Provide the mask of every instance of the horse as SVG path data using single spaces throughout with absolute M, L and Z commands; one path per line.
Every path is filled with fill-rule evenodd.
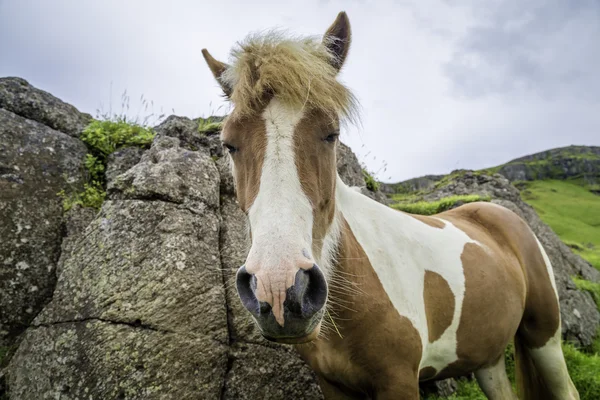
M 473 373 L 488 399 L 516 399 L 505 369 L 505 349 L 514 340 L 518 392 L 523 399 L 580 399 L 569 375 L 561 347 L 561 326 L 559 303 L 552 267 L 545 250 L 527 224 L 512 211 L 489 202 L 470 203 L 432 216 L 411 215 L 380 204 L 343 183 L 336 171 L 336 155 L 341 125 L 357 119 L 358 100 L 337 76 L 347 57 L 352 37 L 348 15 L 342 11 L 322 37 L 297 37 L 278 30 L 251 34 L 233 48 L 229 64 L 216 60 L 206 49 L 202 50 L 206 63 L 233 107 L 222 126 L 221 141 L 230 161 L 239 206 L 248 217 L 251 246 L 245 264 L 236 273 L 235 282 L 240 299 L 267 340 L 293 345 L 315 373 L 325 399 L 419 399 L 419 383 Z

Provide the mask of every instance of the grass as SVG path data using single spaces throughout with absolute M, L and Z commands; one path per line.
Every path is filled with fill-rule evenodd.
M 80 138 L 86 145 L 88 149 L 84 164 L 88 173 L 88 182 L 84 184 L 84 191 L 75 193 L 67 193 L 63 190 L 59 194 L 63 199 L 63 207 L 66 212 L 77 204 L 84 207 L 100 208 L 106 196 L 106 181 L 105 172 L 109 155 L 122 148 L 132 146 L 148 147 L 152 142 L 156 133 L 150 128 L 146 127 L 122 117 L 118 117 L 113 120 L 93 120 L 83 131 Z
M 521 192 L 523 200 L 532 205 L 544 223 L 548 224 L 566 244 L 600 271 L 600 196 L 593 194 L 587 185 L 577 181 L 563 180 L 528 181 Z
M 220 120 L 217 121 L 212 119 L 212 116 L 207 118 L 199 118 L 198 127 L 198 132 L 205 134 L 215 134 L 220 132 L 222 127 L 222 121 Z
M 366 168 L 363 168 L 362 171 L 366 186 L 367 189 L 374 192 L 378 191 L 380 187 L 380 183 L 374 178 L 372 174 L 368 172 Z
M 583 290 L 589 292 L 592 296 L 599 310 L 600 310 L 600 283 L 596 283 L 588 281 L 584 279 L 575 276 L 571 277 L 579 290 Z
M 443 198 L 437 201 L 429 202 L 425 201 L 409 202 L 401 202 L 392 204 L 391 207 L 398 210 L 413 214 L 430 215 L 436 214 L 450 209 L 458 204 L 482 201 L 489 201 L 492 199 L 488 196 L 470 195 L 456 195 Z

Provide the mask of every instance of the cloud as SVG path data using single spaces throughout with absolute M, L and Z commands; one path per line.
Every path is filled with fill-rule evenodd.
M 545 98 L 564 98 L 573 97 L 596 102 L 600 100 L 600 77 L 597 66 L 600 61 L 597 39 L 600 35 L 600 4 L 596 1 L 576 1 L 562 0 L 556 1 L 534 0 L 523 1 L 507 0 L 508 1 L 485 2 L 485 8 L 479 3 L 471 7 L 477 23 L 468 30 L 459 41 L 450 60 L 444 67 L 445 72 L 452 81 L 457 94 L 476 98 L 496 93 L 507 95 L 532 94 Z
M 567 144 L 600 144 L 598 108 L 600 86 L 598 68 L 600 56 L 596 42 L 600 32 L 599 7 L 597 1 L 519 0 L 490 1 L 388 0 L 376 1 L 308 0 L 304 2 L 285 2 L 272 0 L 201 2 L 189 0 L 143 0 L 87 2 L 22 0 L 11 2 L 0 0 L 0 76 L 17 75 L 94 115 L 98 107 L 120 111 L 120 96 L 126 89 L 131 98 L 129 114 L 145 116 L 152 110 L 139 110 L 141 95 L 154 102 L 154 113 L 166 112 L 193 117 L 227 112 L 218 87 L 204 63 L 200 50 L 206 46 L 217 59 L 226 60 L 231 47 L 250 32 L 276 27 L 307 35 L 322 34 L 340 10 L 347 10 L 353 29 L 353 45 L 340 78 L 352 89 L 363 105 L 362 127 L 350 127 L 342 136 L 371 170 L 383 170 L 378 178 L 395 181 L 429 173 L 446 173 L 455 168 L 480 168 L 495 165 L 525 154 Z

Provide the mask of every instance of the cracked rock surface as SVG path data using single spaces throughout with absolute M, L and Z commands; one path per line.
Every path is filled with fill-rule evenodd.
M 0 108 L 0 347 L 12 349 L 21 334 L 51 296 L 56 278 L 56 267 L 60 252 L 63 233 L 63 214 L 62 199 L 56 195 L 62 190 L 81 190 L 84 180 L 83 162 L 86 148 L 80 141 L 40 123 L 26 119 L 10 111 Z M 2 86 L 4 82 L 0 80 L 0 100 L 2 97 Z

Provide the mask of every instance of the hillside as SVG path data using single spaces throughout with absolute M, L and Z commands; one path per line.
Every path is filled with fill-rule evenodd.
M 575 252 L 591 263 L 594 267 L 600 270 L 600 196 L 594 193 L 594 189 L 578 180 L 537 180 L 529 182 L 523 182 L 516 184 L 521 190 L 521 196 L 528 204 L 532 205 L 542 220 L 551 227 L 568 246 Z

